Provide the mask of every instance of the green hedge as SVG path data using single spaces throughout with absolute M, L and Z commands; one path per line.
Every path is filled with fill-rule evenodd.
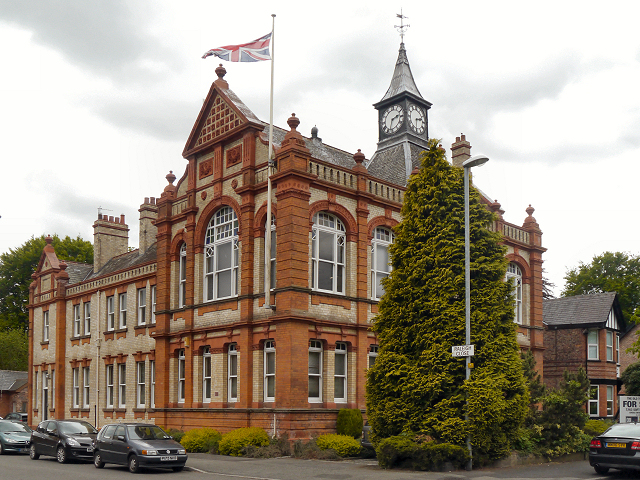
M 380 441 L 376 450 L 379 465 L 383 468 L 406 467 L 416 470 L 440 470 L 447 463 L 451 463 L 454 468 L 464 468 L 469 458 L 468 451 L 463 447 L 446 443 L 437 443 L 430 441 L 423 443 L 417 443 L 407 436 L 393 436 Z
M 322 450 L 332 449 L 341 457 L 355 456 L 359 454 L 361 447 L 359 441 L 354 439 L 352 436 L 335 434 L 320 435 L 316 440 L 317 446 Z
M 358 409 L 340 409 L 337 418 L 337 433 L 340 435 L 346 435 L 358 439 L 362 437 L 363 422 L 362 412 Z
M 582 429 L 585 434 L 592 436 L 596 436 L 600 435 L 610 427 L 612 423 L 608 423 L 602 420 L 597 420 L 588 420 Z
M 207 453 L 217 450 L 218 444 L 222 436 L 219 432 L 210 428 L 202 428 L 200 429 L 194 429 L 190 430 L 184 434 L 180 442 L 188 452 L 199 453 Z
M 224 455 L 241 456 L 243 447 L 250 445 L 256 446 L 256 447 L 269 445 L 269 438 L 267 434 L 263 429 L 256 427 L 250 427 L 246 428 L 241 428 L 224 434 L 218 445 L 218 452 Z

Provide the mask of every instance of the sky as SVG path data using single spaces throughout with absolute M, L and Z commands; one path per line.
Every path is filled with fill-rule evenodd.
M 92 226 L 100 206 L 107 215 L 125 214 L 130 230 L 129 246 L 138 247 L 138 209 L 145 197 L 160 197 L 170 169 L 180 178 L 187 164 L 181 153 L 220 63 L 215 57 L 201 58 L 205 51 L 220 46 L 248 42 L 269 33 L 275 16 L 274 124 L 283 128 L 292 112 L 301 119 L 299 130 L 307 137 L 315 124 L 324 143 L 355 153 L 360 148 L 369 159 L 377 147 L 377 113 L 372 105 L 382 99 L 390 83 L 400 43 L 398 12 L 408 17 L 404 42 L 414 78 L 423 97 L 434 105 L 429 112 L 429 134 L 449 150 L 456 137 L 464 132 L 474 154 L 486 154 L 491 161 L 474 171 L 474 181 L 481 190 L 501 203 L 506 221 L 522 226 L 530 203 L 543 234 L 545 272 L 560 294 L 566 272 L 606 251 L 640 252 L 640 229 L 636 196 L 640 156 L 640 40 L 637 30 L 640 1 L 618 0 L 597 9 L 581 1 L 466 1 L 446 2 L 390 1 L 258 2 L 150 1 L 0 0 L 0 38 L 3 72 L 0 76 L 0 163 L 4 186 L 0 190 L 0 253 L 20 246 L 32 236 L 55 234 L 93 240 Z M 225 64 L 229 86 L 260 119 L 269 120 L 270 62 Z

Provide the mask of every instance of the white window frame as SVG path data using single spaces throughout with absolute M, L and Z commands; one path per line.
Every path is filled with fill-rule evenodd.
M 107 297 L 107 331 L 111 331 L 115 330 L 115 295 Z
M 274 340 L 266 340 L 264 343 L 264 366 L 263 370 L 264 376 L 263 375 L 264 389 L 264 402 L 275 402 L 275 391 L 276 387 L 275 383 L 276 369 L 276 348 Z M 273 361 L 273 369 L 269 368 L 269 359 L 272 355 Z
M 373 300 L 379 300 L 384 292 L 384 288 L 381 283 L 382 278 L 388 277 L 392 269 L 389 256 L 389 246 L 395 241 L 395 235 L 389 228 L 383 227 L 377 227 L 374 232 L 371 248 L 371 294 Z
M 145 408 L 146 402 L 145 394 L 146 384 L 146 379 L 145 362 L 141 361 L 136 363 L 136 382 L 137 386 L 136 397 L 136 404 L 137 408 Z
M 151 324 L 155 326 L 156 320 L 156 310 L 157 296 L 156 285 L 152 285 L 151 288 Z
M 155 360 L 151 360 L 153 361 L 150 361 L 150 404 L 151 408 L 155 408 Z
M 205 237 L 203 299 L 206 302 L 237 296 L 239 277 L 239 255 L 238 220 L 235 212 L 231 207 L 225 206 L 218 210 L 211 219 L 207 228 Z M 219 258 L 224 258 L 221 252 L 228 248 L 230 249 L 229 265 L 219 266 Z M 229 285 L 228 296 L 220 289 Z M 229 278 L 225 278 L 228 274 Z
M 347 344 L 343 342 L 336 342 L 335 350 L 334 369 L 334 403 L 346 403 L 348 398 L 348 390 L 347 392 L 348 385 L 347 381 L 348 365 L 348 351 Z M 341 354 L 343 357 L 344 372 L 340 373 L 337 369 L 338 359 Z M 342 382 L 343 396 L 339 398 L 336 394 L 337 386 Z
M 44 410 L 45 402 L 46 398 L 47 400 L 48 392 L 48 381 L 49 379 L 46 371 L 43 371 L 42 377 L 41 382 L 42 380 L 42 401 L 41 405 Z M 46 412 L 43 412 L 42 418 L 44 419 L 47 415 L 46 416 Z
M 83 387 L 82 402 L 83 408 L 90 408 L 90 367 L 86 366 L 88 367 L 83 367 Z
M 137 290 L 138 312 L 137 320 L 139 326 L 146 325 L 146 287 L 143 287 Z
M 377 344 L 373 344 L 369 346 L 368 361 L 368 368 L 370 368 L 374 365 L 378 355 L 379 347 Z
M 588 413 L 590 417 L 599 417 L 599 385 L 591 385 L 590 387 L 588 405 Z M 595 391 L 595 399 L 593 394 Z
M 614 360 L 614 332 L 610 330 L 606 330 L 605 340 L 606 342 L 606 361 L 610 361 L 613 362 Z
M 76 409 L 80 407 L 80 396 L 79 373 L 79 368 L 77 367 L 72 369 L 72 407 Z
M 51 396 L 50 409 L 55 409 L 55 370 L 52 370 L 50 375 L 51 391 Z
M 49 340 L 49 311 L 43 311 L 43 342 L 48 342 Z
M 110 364 L 106 366 L 105 372 L 106 392 L 106 408 L 114 408 L 114 365 Z
M 514 312 L 514 322 L 518 324 L 523 324 L 522 311 L 523 290 L 522 283 L 522 271 L 516 263 L 510 262 L 508 265 L 506 276 L 506 281 L 512 282 L 513 292 L 515 301 Z
M 609 417 L 613 417 L 614 413 L 614 387 L 610 385 L 607 385 L 606 389 L 607 399 L 607 416 Z
M 323 396 L 323 345 L 321 340 L 316 339 L 312 339 L 309 341 L 308 378 L 308 403 L 321 403 Z M 317 395 L 312 395 L 312 387 L 313 383 L 317 383 Z M 317 359 L 317 363 L 311 360 L 313 358 Z
M 118 365 L 118 408 L 126 408 L 126 363 L 122 363 Z
M 186 270 L 187 250 L 186 243 L 182 243 L 179 253 L 178 276 L 179 276 L 178 289 L 178 307 L 181 308 L 185 306 L 186 292 Z
M 186 380 L 185 376 L 186 364 L 186 360 L 185 349 L 180 349 L 178 352 L 178 403 L 184 403 L 186 394 Z
M 207 403 L 211 402 L 212 384 L 212 359 L 209 345 L 203 348 L 203 391 L 203 403 Z
M 89 336 L 91 333 L 91 303 L 86 301 L 83 305 L 84 317 L 84 332 L 83 332 L 85 336 Z
M 346 231 L 343 222 L 335 215 L 325 212 L 318 212 L 313 217 L 312 240 L 312 247 L 311 278 L 312 290 L 320 291 L 344 295 L 346 280 Z M 322 258 L 320 254 L 321 241 L 322 237 L 331 242 L 331 254 L 326 258 Z M 326 270 L 328 267 L 331 271 L 329 277 L 330 283 L 324 275 L 330 273 L 323 271 L 322 275 L 319 270 Z M 323 287 L 328 287 L 331 282 L 330 288 L 321 288 L 321 282 Z
M 599 331 L 595 329 L 591 329 L 593 330 L 588 330 L 587 336 L 588 352 L 588 360 L 599 360 Z M 593 341 L 595 338 L 595 344 Z
M 81 335 L 81 313 L 80 304 L 78 304 L 73 306 L 73 328 L 72 337 L 77 337 Z
M 128 293 L 124 292 L 119 294 L 118 298 L 119 314 L 119 328 L 124 330 L 127 326 L 127 294 Z
M 228 348 L 227 377 L 228 375 L 227 390 L 227 394 L 228 402 L 238 402 L 238 358 L 237 343 L 231 343 Z

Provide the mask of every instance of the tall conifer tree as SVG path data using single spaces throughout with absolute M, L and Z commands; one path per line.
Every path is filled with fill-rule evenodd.
M 495 217 L 479 202 L 479 195 L 473 187 L 470 194 L 471 285 L 471 343 L 475 345 L 474 367 L 469 382 L 465 381 L 465 358 L 452 358 L 451 346 L 465 344 L 464 203 L 463 169 L 450 165 L 437 141 L 431 139 L 429 150 L 423 153 L 421 170 L 409 179 L 402 212 L 403 221 L 396 229 L 396 239 L 390 249 L 393 271 L 384 284 L 386 292 L 381 299 L 373 327 L 379 338 L 379 355 L 367 375 L 367 413 L 375 440 L 410 432 L 430 435 L 441 441 L 464 445 L 468 429 L 465 420 L 465 392 L 469 394 L 469 425 L 475 455 L 496 459 L 508 454 L 524 420 L 529 401 L 516 338 L 512 286 L 505 282 L 506 261 L 500 235 L 486 228 Z

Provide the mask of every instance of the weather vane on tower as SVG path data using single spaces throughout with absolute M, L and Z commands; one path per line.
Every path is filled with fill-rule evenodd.
M 399 26 L 397 25 L 393 26 L 397 29 L 400 34 L 401 38 L 401 43 L 404 43 L 404 36 L 406 29 L 410 27 L 410 25 L 404 25 L 403 20 L 409 18 L 402 14 L 402 8 L 400 14 L 396 14 L 397 18 L 400 18 L 401 22 Z

